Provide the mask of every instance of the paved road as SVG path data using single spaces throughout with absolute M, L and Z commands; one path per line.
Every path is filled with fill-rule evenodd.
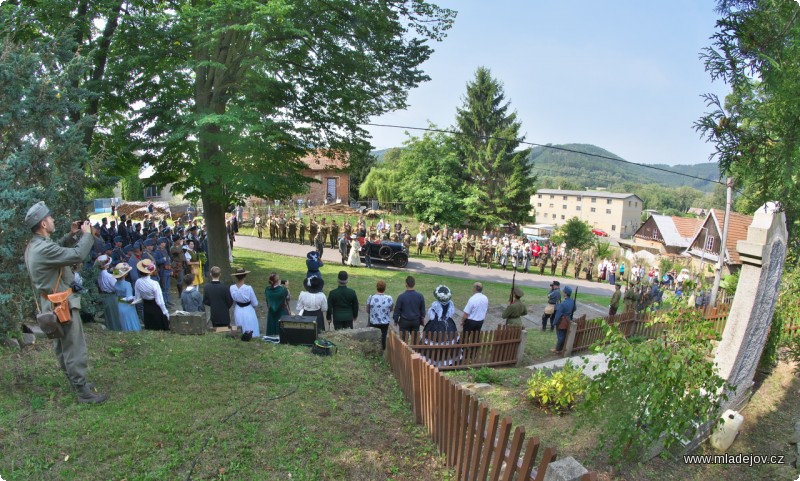
M 495 268 L 490 270 L 484 267 L 470 266 L 464 266 L 459 263 L 450 264 L 424 259 L 420 259 L 412 257 L 404 270 L 429 274 L 440 275 L 479 280 L 483 282 L 490 281 L 495 282 L 510 283 L 514 272 L 510 270 L 505 271 Z M 286 242 L 273 241 L 247 236 L 237 236 L 235 247 L 243 248 L 292 256 L 305 257 L 307 253 L 313 249 L 308 245 L 303 246 Z M 579 286 L 579 293 L 604 296 L 610 296 L 615 288 L 607 283 L 589 282 L 585 280 L 569 280 L 559 279 L 562 285 Z M 516 276 L 516 284 L 547 289 L 553 277 L 531 273 L 527 274 L 518 272 Z M 341 257 L 337 249 L 326 248 L 323 253 L 323 261 L 340 264 Z M 373 262 L 373 267 L 385 269 L 396 269 L 395 267 L 379 262 Z

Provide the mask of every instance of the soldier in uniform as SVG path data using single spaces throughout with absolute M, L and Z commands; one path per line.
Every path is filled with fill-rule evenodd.
M 169 306 L 171 304 L 169 294 L 172 267 L 169 252 L 167 248 L 167 239 L 162 237 L 157 240 L 157 247 L 154 251 L 154 256 L 156 260 L 155 264 L 159 274 L 159 284 L 160 284 L 165 305 Z
M 313 244 L 318 254 L 321 260 L 323 255 L 325 245 L 325 241 L 323 235 L 318 231 L 314 238 Z
M 449 248 L 448 255 L 450 263 L 453 264 L 456 252 L 460 252 L 461 250 L 461 242 L 457 240 L 453 240 L 450 245 Z
M 300 219 L 298 228 L 299 230 L 299 243 L 304 246 L 306 230 L 306 225 L 304 221 L 305 220 Z
M 486 245 L 484 247 L 484 262 L 489 269 L 491 269 L 492 268 L 493 250 L 492 246 L 487 241 Z
M 292 216 L 288 221 L 288 238 L 289 242 L 293 243 L 297 241 L 297 220 L 295 216 Z
M 169 251 L 171 266 L 172 267 L 171 272 L 172 276 L 176 279 L 176 285 L 179 297 L 182 293 L 183 289 L 183 277 L 185 274 L 185 259 L 183 247 L 183 238 L 177 234 L 173 237 L 174 242 Z
M 312 218 L 309 225 L 309 236 L 310 244 L 314 245 L 314 244 L 318 230 L 318 226 L 315 219 L 313 218 Z
M 343 227 L 345 238 L 349 239 L 353 232 L 353 230 L 352 226 L 349 221 L 349 219 L 346 219 L 343 225 Z
M 403 235 L 402 240 L 405 247 L 410 251 L 412 240 L 411 236 L 407 228 L 403 230 Z
M 275 219 L 273 215 L 270 215 L 269 218 L 268 223 L 270 240 L 273 241 L 276 239 L 277 229 L 277 225 Z
M 26 248 L 24 259 L 37 299 L 37 308 L 43 312 L 52 310 L 52 305 L 46 296 L 58 292 L 63 292 L 72 285 L 73 279 L 72 265 L 82 262 L 90 252 L 93 242 L 89 221 L 73 223 L 68 234 L 56 243 L 50 237 L 55 230 L 55 223 L 50 211 L 44 202 L 38 202 L 28 209 L 25 218 L 25 225 L 34 234 Z M 74 292 L 68 299 L 71 317 L 70 321 L 61 325 L 64 331 L 64 336 L 54 342 L 55 351 L 60 367 L 65 373 L 80 403 L 101 403 L 108 399 L 108 395 L 92 392 L 92 384 L 87 381 L 88 356 L 80 313 L 80 294 Z
M 261 240 L 263 232 L 263 228 L 262 221 L 260 215 L 255 216 L 255 223 L 257 230 L 259 240 L 260 238 Z
M 544 270 L 549 259 L 548 255 L 542 253 L 540 256 L 539 260 L 540 264 L 539 263 L 540 271 L 540 275 L 544 275 Z
M 287 222 L 285 214 L 281 213 L 279 218 L 278 223 L 280 238 L 279 240 L 284 243 L 287 239 Z
M 449 247 L 447 240 L 448 239 L 440 239 L 442 240 L 437 242 L 438 246 L 438 258 L 439 262 L 443 262 L 444 258 L 448 251 Z
M 586 277 L 587 282 L 592 280 L 594 262 L 594 258 L 592 257 L 591 256 L 587 266 Z
M 574 273 L 574 277 L 578 280 L 581 271 L 582 261 L 582 256 L 581 254 L 577 254 L 575 265 Z
M 330 240 L 332 249 L 336 248 L 337 241 L 339 234 L 339 227 L 335 219 L 333 219 L 330 228 Z
M 468 267 L 469 263 L 469 256 L 473 255 L 474 249 L 474 241 L 471 236 L 466 240 L 466 244 L 463 249 L 463 259 L 462 264 Z
M 563 258 L 562 267 L 562 272 L 561 276 L 566 277 L 569 263 L 569 255 L 565 254 Z
M 319 226 L 319 231 L 320 233 L 322 238 L 322 242 L 326 244 L 328 241 L 328 237 L 330 232 L 330 228 L 326 221 L 326 218 L 323 218 Z

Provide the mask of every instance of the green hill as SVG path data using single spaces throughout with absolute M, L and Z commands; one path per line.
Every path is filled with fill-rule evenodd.
M 626 184 L 649 184 L 654 183 L 667 187 L 687 186 L 706 192 L 712 191 L 714 187 L 713 181 L 720 180 L 718 163 L 711 162 L 688 165 L 677 165 L 653 164 L 651 165 L 671 172 L 649 168 L 643 165 L 632 164 L 619 161 L 624 159 L 602 148 L 588 144 L 569 144 L 553 145 L 549 144 L 545 147 L 536 147 L 532 149 L 530 159 L 533 164 L 533 172 L 538 174 L 540 180 L 562 178 L 571 183 L 575 188 L 610 188 L 615 185 Z M 388 149 L 371 151 L 373 155 L 381 164 Z M 692 179 L 678 173 L 686 174 L 708 180 Z
M 720 178 L 718 164 L 712 162 L 689 165 L 670 166 L 661 164 L 651 165 L 672 172 L 666 172 L 639 165 L 620 162 L 622 158 L 597 146 L 586 144 L 564 144 L 545 147 L 536 147 L 532 150 L 530 160 L 533 164 L 533 171 L 543 178 L 563 177 L 582 188 L 608 188 L 616 184 L 628 183 L 643 184 L 656 183 L 666 187 L 688 186 L 703 191 L 713 191 L 713 182 Z M 708 180 L 697 180 L 679 174 L 677 172 L 703 178 Z M 597 155 L 619 160 L 597 157 Z

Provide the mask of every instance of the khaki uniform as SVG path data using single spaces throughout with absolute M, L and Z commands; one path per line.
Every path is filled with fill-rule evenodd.
M 44 311 L 51 311 L 51 302 L 45 297 L 55 291 L 60 292 L 72 286 L 74 278 L 71 268 L 72 265 L 82 262 L 92 249 L 93 239 L 90 234 L 79 233 L 74 236 L 68 234 L 57 243 L 39 235 L 34 235 L 26 250 L 26 263 L 34 289 L 38 295 L 39 307 Z M 79 389 L 85 387 L 88 364 L 87 351 L 80 314 L 80 294 L 74 293 L 68 298 L 71 311 L 71 322 L 62 325 L 66 334 L 63 338 L 55 340 L 55 352 L 61 368 L 66 374 L 74 388 Z M 58 287 L 56 286 L 60 271 L 61 277 Z

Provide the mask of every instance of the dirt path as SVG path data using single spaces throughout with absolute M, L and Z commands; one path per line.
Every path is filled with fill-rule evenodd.
M 429 274 L 479 280 L 483 282 L 496 282 L 511 283 L 513 272 L 474 266 L 464 266 L 460 264 L 443 263 L 411 257 L 405 270 Z M 236 247 L 298 257 L 303 257 L 312 250 L 311 246 L 285 242 L 273 241 L 243 235 L 236 238 Z M 594 295 L 609 296 L 613 293 L 613 287 L 607 283 L 592 282 L 572 279 L 568 282 L 561 279 L 562 285 L 578 286 L 581 293 Z M 525 274 L 517 272 L 516 283 L 520 285 L 547 289 L 553 277 L 530 273 Z M 323 252 L 323 261 L 335 263 L 341 263 L 341 258 L 337 249 L 326 248 Z M 373 267 L 380 269 L 397 269 L 389 265 L 374 261 Z

